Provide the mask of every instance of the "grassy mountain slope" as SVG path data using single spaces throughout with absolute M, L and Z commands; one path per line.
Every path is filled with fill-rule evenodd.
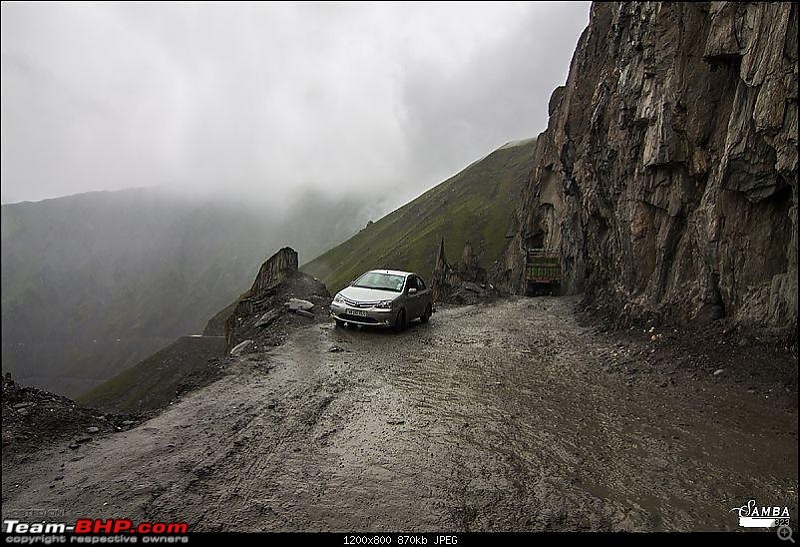
M 467 240 L 471 242 L 483 266 L 487 268 L 499 257 L 506 244 L 505 235 L 509 228 L 516 200 L 531 170 L 535 141 L 531 139 L 505 145 L 407 204 L 368 226 L 348 240 L 304 265 L 301 269 L 323 281 L 333 294 L 366 270 L 374 268 L 391 268 L 417 271 L 426 279 L 431 275 L 440 238 L 444 237 L 449 262 L 457 262 Z
M 225 346 L 224 337 L 196 337 L 184 336 L 132 367 L 115 376 L 79 397 L 81 403 L 110 412 L 146 412 L 165 407 L 180 392 L 204 385 L 217 378 L 221 373 L 212 359 L 223 356 Z
M 367 206 L 348 198 L 333 204 L 323 196 L 308 195 L 294 203 L 282 204 L 281 211 L 272 211 L 251 202 L 181 196 L 150 188 L 109 192 L 96 192 L 31 203 L 2 205 L 2 368 L 21 382 L 74 397 L 144 359 L 179 336 L 201 332 L 208 318 L 232 301 L 249 286 L 260 264 L 283 245 L 293 245 L 306 258 L 310 258 L 353 235 L 370 218 Z

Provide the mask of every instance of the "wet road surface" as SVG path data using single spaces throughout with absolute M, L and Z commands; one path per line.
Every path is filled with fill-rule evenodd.
M 737 530 L 734 508 L 753 498 L 770 505 L 789 505 L 797 515 L 797 410 L 793 407 L 747 393 L 744 387 L 710 378 L 665 389 L 608 370 L 608 361 L 630 350 L 618 341 L 578 323 L 575 298 L 520 298 L 495 304 L 446 309 L 435 314 L 428 325 L 415 325 L 401 335 L 318 324 L 300 331 L 281 347 L 241 357 L 223 379 L 182 399 L 164 413 L 134 429 L 88 443 L 75 452 L 62 447 L 3 461 L 3 509 L 64 508 L 68 516 L 189 521 L 191 530 L 289 531 L 338 530 L 381 531 L 485 530 L 489 531 L 598 530 Z

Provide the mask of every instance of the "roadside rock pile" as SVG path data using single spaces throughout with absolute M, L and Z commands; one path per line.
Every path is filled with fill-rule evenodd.
M 32 387 L 22 387 L 7 376 L 3 378 L 2 393 L 2 455 L 22 453 L 40 449 L 46 445 L 72 437 L 73 441 L 69 448 L 77 449 L 80 445 L 98 435 L 119 431 L 130 428 L 139 422 L 140 418 L 134 415 L 105 414 L 95 409 L 80 407 L 75 401 L 59 395 Z
M 487 272 L 479 265 L 479 261 L 469 241 L 467 241 L 462 254 L 460 263 L 454 267 L 446 261 L 444 237 L 441 239 L 431 280 L 431 290 L 434 301 L 456 304 L 471 304 L 492 299 L 498 296 L 493 286 L 487 283 Z
M 226 351 L 233 355 L 249 353 L 280 344 L 293 328 L 328 319 L 330 295 L 323 283 L 298 269 L 298 254 L 292 249 L 286 246 L 264 262 L 250 290 L 241 296 L 225 323 Z

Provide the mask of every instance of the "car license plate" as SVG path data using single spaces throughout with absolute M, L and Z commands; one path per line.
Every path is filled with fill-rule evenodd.
M 349 309 L 348 312 L 349 314 L 357 316 L 365 317 L 367 316 L 367 312 L 363 310 L 357 309 Z

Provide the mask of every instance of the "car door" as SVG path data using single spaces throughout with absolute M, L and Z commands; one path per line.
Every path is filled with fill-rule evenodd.
M 419 316 L 420 315 L 419 308 L 419 294 L 416 276 L 410 275 L 408 278 L 406 286 L 406 308 L 407 318 L 409 321 Z
M 417 280 L 417 284 L 419 299 L 418 297 L 419 309 L 419 314 L 421 315 L 425 313 L 428 304 L 431 304 L 431 296 L 430 289 L 426 285 L 422 279 L 418 277 Z

